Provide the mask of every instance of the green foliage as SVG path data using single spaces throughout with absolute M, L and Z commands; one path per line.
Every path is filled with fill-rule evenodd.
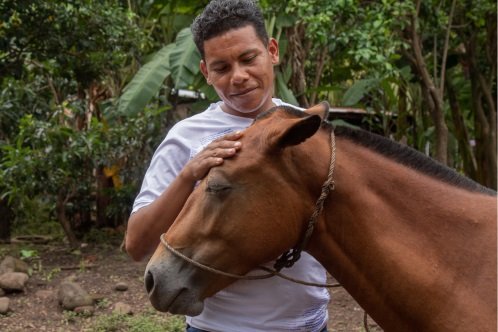
M 56 267 L 54 268 L 53 268 L 49 271 L 45 273 L 44 278 L 45 281 L 49 282 L 56 276 L 61 272 L 61 268 L 60 267 Z
M 47 70 L 53 76 L 57 76 L 76 81 L 85 89 L 90 83 L 101 78 L 112 70 L 116 71 L 125 64 L 130 57 L 138 54 L 137 42 L 145 38 L 132 20 L 133 14 L 123 9 L 117 1 L 76 1 L 66 2 L 25 0 L 27 1 L 4 0 L 0 1 L 0 51 L 0 77 L 11 76 L 18 78 L 24 77 L 27 73 L 27 64 Z
M 31 249 L 21 249 L 20 252 L 21 259 L 27 259 L 32 258 L 39 257 L 38 254 L 37 250 Z
M 377 82 L 379 80 L 373 79 L 365 79 L 356 81 L 344 94 L 341 105 L 348 106 L 353 106 L 358 104 L 365 96 Z
M 150 155 L 161 138 L 160 129 L 162 124 L 157 120 L 165 109 L 151 111 L 147 110 L 143 116 L 129 117 L 126 122 L 109 127 L 95 119 L 86 131 L 76 131 L 64 121 L 60 124 L 60 117 L 70 122 L 68 115 L 60 114 L 47 121 L 37 120 L 31 115 L 27 115 L 21 119 L 19 132 L 12 144 L 5 144 L 2 148 L 3 159 L 0 164 L 0 181 L 7 189 L 2 193 L 2 197 L 7 197 L 19 215 L 23 216 L 22 210 L 33 201 L 39 202 L 38 211 L 29 210 L 30 214 L 39 218 L 47 218 L 47 214 L 39 211 L 50 211 L 47 220 L 37 220 L 38 224 L 49 222 L 55 218 L 55 200 L 60 196 L 67 198 L 68 215 L 73 216 L 89 212 L 95 208 L 92 198 L 95 190 L 93 170 L 101 165 L 121 165 L 123 170 L 120 175 L 123 186 L 115 188 L 114 195 L 117 199 L 111 212 L 117 217 L 122 218 L 128 215 L 135 192 L 147 164 L 142 155 Z M 78 228 L 77 220 L 73 219 L 73 227 Z
M 165 80 L 170 74 L 169 58 L 175 44 L 169 44 L 158 51 L 149 62 L 142 66 L 125 88 L 119 99 L 118 113 L 125 116 L 133 116 L 142 111 L 155 95 L 157 95 Z
M 191 85 L 194 80 L 195 76 L 200 74 L 199 64 L 201 59 L 200 54 L 195 45 L 190 28 L 185 28 L 178 33 L 175 43 L 175 46 L 172 50 L 169 58 L 170 62 L 170 66 L 174 80 L 173 84 L 176 89 L 187 88 Z
M 60 238 L 62 231 L 55 211 L 57 199 L 65 199 L 65 212 L 73 227 L 88 235 L 87 239 L 100 240 L 98 232 L 90 232 L 85 222 L 93 222 L 97 212 L 96 195 L 104 195 L 108 202 L 104 214 L 117 225 L 125 221 L 153 151 L 165 134 L 164 129 L 172 124 L 173 115 L 167 112 L 173 104 L 172 88 L 186 88 L 204 93 L 206 100 L 191 106 L 194 113 L 218 97 L 199 71 L 199 55 L 193 44 L 188 26 L 208 1 L 183 0 L 69 1 L 0 0 L 0 196 L 8 198 L 15 211 L 17 232 L 25 234 L 50 234 Z M 415 1 L 305 0 L 261 0 L 269 34 L 279 41 L 281 65 L 276 68 L 275 95 L 289 102 L 298 104 L 296 98 L 316 96 L 315 101 L 328 100 L 332 105 L 360 107 L 378 115 L 367 120 L 388 135 L 392 134 L 391 125 L 396 124 L 395 139 L 405 139 L 408 144 L 429 153 L 435 141 L 434 123 L 430 117 L 420 78 L 410 58 L 408 25 L 415 8 Z M 443 107 L 450 134 L 449 149 L 454 165 L 468 171 L 470 165 L 481 162 L 472 153 L 495 156 L 479 147 L 486 139 L 483 126 L 476 115 L 479 109 L 492 121 L 497 112 L 478 98 L 484 94 L 479 82 L 483 80 L 491 92 L 489 99 L 496 101 L 496 1 L 456 2 L 454 16 L 450 15 L 451 1 L 421 1 L 418 24 L 425 63 L 437 86 L 441 80 L 444 41 L 451 19 L 445 80 L 453 86 L 467 136 L 457 133 L 459 126 L 446 98 Z M 101 190 L 97 172 L 113 168 L 112 185 Z M 299 59 L 287 48 L 293 45 L 304 50 L 304 57 Z M 302 70 L 302 76 L 297 76 L 306 91 L 296 91 L 296 70 Z M 468 148 L 469 139 L 477 142 L 477 148 Z M 469 150 L 465 161 L 461 160 L 463 150 Z M 303 34 L 296 34 L 298 26 L 303 28 Z M 293 41 L 290 36 L 302 38 Z
M 276 95 L 284 101 L 294 105 L 298 105 L 299 104 L 291 90 L 287 87 L 286 81 L 283 75 L 280 71 L 276 71 Z
M 287 13 L 292 14 L 299 18 L 298 22 L 303 22 L 306 26 L 306 36 L 311 39 L 311 43 L 316 52 L 326 46 L 334 60 L 327 65 L 344 66 L 350 69 L 349 75 L 354 76 L 359 74 L 363 76 L 393 74 L 393 62 L 399 58 L 398 52 L 400 48 L 405 47 L 403 41 L 398 38 L 393 38 L 396 31 L 403 28 L 404 21 L 398 19 L 401 15 L 405 15 L 413 9 L 410 2 L 403 2 L 391 0 L 385 0 L 381 2 L 364 2 L 356 0 L 329 1 L 324 0 L 290 0 L 286 9 Z

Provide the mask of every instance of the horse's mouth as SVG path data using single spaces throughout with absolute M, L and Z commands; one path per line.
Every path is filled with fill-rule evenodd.
M 186 288 L 182 288 L 178 290 L 170 290 L 165 293 L 157 292 L 155 287 L 149 294 L 149 299 L 154 308 L 159 311 L 174 314 L 193 316 L 199 315 L 202 311 L 204 306 L 203 301 L 198 300 L 198 298 L 193 292 Z
M 203 309 L 203 302 L 199 298 L 199 293 L 193 288 L 179 281 L 187 279 L 186 277 L 182 278 L 175 276 L 168 275 L 169 269 L 164 265 L 153 265 L 147 267 L 144 278 L 145 286 L 151 303 L 156 310 L 163 312 L 169 312 L 173 314 L 180 314 L 192 316 L 199 315 Z

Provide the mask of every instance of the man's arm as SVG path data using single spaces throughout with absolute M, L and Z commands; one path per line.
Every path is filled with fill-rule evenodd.
M 208 172 L 210 168 L 223 164 L 223 159 L 232 157 L 240 147 L 240 142 L 235 142 L 241 136 L 241 132 L 235 132 L 227 135 L 220 139 L 214 141 L 187 163 L 174 181 L 170 183 L 166 190 L 152 203 L 140 209 L 131 215 L 128 221 L 125 243 L 127 253 L 136 261 L 141 260 L 152 253 L 159 243 L 159 237 L 162 233 L 166 232 L 173 223 L 193 190 L 196 182 L 204 177 Z

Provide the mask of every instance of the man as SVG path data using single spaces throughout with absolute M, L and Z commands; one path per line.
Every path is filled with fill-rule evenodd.
M 273 66 L 279 62 L 278 44 L 276 40 L 267 36 L 261 11 L 252 0 L 212 0 L 191 26 L 195 42 L 201 54 L 200 68 L 208 83 L 213 86 L 221 100 L 203 112 L 181 121 L 173 127 L 155 152 L 129 220 L 125 247 L 132 258 L 139 260 L 153 252 L 159 242 L 159 235 L 166 232 L 177 216 L 198 181 L 204 177 L 211 168 L 222 164 L 224 159 L 232 157 L 241 146 L 237 140 L 241 135 L 240 131 L 249 126 L 257 115 L 284 102 L 272 98 L 274 79 Z M 295 284 L 278 278 L 254 281 L 238 281 L 206 300 L 203 312 L 196 317 L 187 317 L 187 332 L 218 331 L 254 332 L 259 331 L 326 331 L 328 294 L 326 289 Z M 305 252 L 299 261 L 285 272 L 292 277 L 320 283 L 326 282 L 326 273 L 322 266 Z

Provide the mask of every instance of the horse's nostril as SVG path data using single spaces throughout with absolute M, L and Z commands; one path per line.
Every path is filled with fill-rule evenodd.
M 153 275 L 149 269 L 146 273 L 145 278 L 145 286 L 148 294 L 149 294 L 153 291 L 154 287 L 154 279 Z

